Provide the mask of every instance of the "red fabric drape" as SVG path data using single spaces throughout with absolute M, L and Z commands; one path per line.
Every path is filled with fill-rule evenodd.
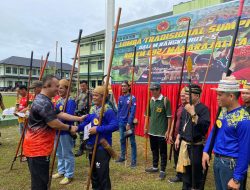
M 132 93 L 136 98 L 137 100 L 136 118 L 137 118 L 139 122 L 137 126 L 135 131 L 136 135 L 143 136 L 144 134 L 144 113 L 146 109 L 147 99 L 147 84 L 134 84 L 134 87 Z M 211 120 L 211 124 L 209 129 L 209 133 L 211 131 L 211 127 L 213 126 L 218 108 L 217 103 L 216 97 L 216 93 L 213 89 L 212 91 L 211 88 L 217 87 L 217 84 L 206 84 L 204 87 L 203 92 L 201 98 L 201 102 L 203 103 L 209 108 Z M 167 96 L 171 103 L 172 112 L 172 116 L 174 114 L 176 106 L 176 102 L 178 91 L 178 84 L 172 84 L 170 85 L 168 84 L 162 85 L 162 95 Z M 113 93 L 116 100 L 118 103 L 118 98 L 121 94 L 121 85 L 115 84 L 112 87 Z

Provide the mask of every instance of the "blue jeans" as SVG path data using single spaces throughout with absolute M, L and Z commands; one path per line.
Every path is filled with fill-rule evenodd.
M 214 167 L 213 165 L 214 171 L 214 175 L 216 187 L 216 190 L 228 190 L 227 185 L 231 178 L 233 178 L 234 168 L 235 168 L 236 160 L 231 159 L 227 158 L 219 157 L 215 156 L 214 163 Z M 240 190 L 243 190 L 242 185 L 242 181 L 241 183 Z
M 119 156 L 123 159 L 125 159 L 126 147 L 126 139 L 124 133 L 126 130 L 126 124 L 120 123 L 119 124 L 120 139 L 121 149 L 121 156 Z M 133 134 L 129 137 L 128 138 L 130 139 L 131 147 L 131 163 L 132 163 L 136 164 L 137 152 L 135 137 L 134 131 L 134 127 L 131 127 L 131 129 L 133 132 Z
M 24 127 L 24 123 L 19 123 L 19 132 L 21 136 L 22 134 L 22 132 Z
M 60 139 L 58 145 L 57 152 L 56 154 L 58 158 L 58 173 L 60 174 L 64 174 L 64 177 L 71 178 L 73 178 L 75 166 L 75 158 L 72 150 L 74 145 L 73 138 L 68 134 L 63 134 L 65 135 L 60 135 Z

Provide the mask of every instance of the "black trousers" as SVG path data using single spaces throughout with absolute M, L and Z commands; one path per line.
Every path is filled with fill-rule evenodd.
M 50 161 L 49 157 L 27 157 L 28 163 L 29 168 L 31 176 L 31 190 L 46 190 L 48 189 L 49 175 L 49 165 Z
M 178 161 L 179 154 L 179 150 L 180 149 L 176 150 L 175 147 L 173 147 L 174 154 L 174 158 L 175 168 L 176 168 Z M 182 179 L 182 173 L 177 172 L 176 177 L 179 177 L 177 178 Z
M 92 189 L 95 190 L 111 190 L 111 183 L 109 173 L 109 162 L 111 157 L 110 156 L 106 150 L 101 149 L 97 149 L 96 153 L 95 160 L 94 164 L 91 178 L 92 182 Z M 92 154 L 89 154 L 89 160 L 91 164 Z
M 191 162 L 191 166 L 189 166 L 185 167 L 186 171 L 183 175 L 182 177 L 183 183 L 183 190 L 192 190 L 192 165 L 194 165 L 194 186 L 193 188 L 195 189 L 199 189 L 200 186 L 203 178 L 202 158 L 203 152 L 203 145 L 194 145 L 194 159 L 192 159 L 192 154 L 191 147 L 192 146 L 188 145 L 188 149 L 189 157 Z
M 150 135 L 150 145 L 152 153 L 153 159 L 153 167 L 158 168 L 159 158 L 159 154 L 161 158 L 161 171 L 163 171 L 165 172 L 167 164 L 167 145 L 166 141 L 164 137 L 159 137 Z

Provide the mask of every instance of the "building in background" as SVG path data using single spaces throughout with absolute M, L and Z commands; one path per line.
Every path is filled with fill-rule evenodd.
M 96 86 L 102 84 L 102 80 L 104 73 L 104 64 L 105 48 L 104 50 L 105 44 L 105 29 L 97 32 L 90 34 L 81 38 L 80 47 L 80 80 L 87 80 L 88 72 L 88 61 L 90 64 L 90 82 L 89 80 L 90 87 L 94 88 Z M 128 26 L 161 18 L 186 12 L 195 10 L 222 3 L 231 1 L 233 0 L 192 0 L 187 2 L 178 4 L 173 6 L 173 11 L 141 19 L 123 24 L 120 24 L 119 28 L 127 27 Z M 123 37 L 121 35 L 116 41 L 119 42 L 131 40 L 137 36 L 127 36 L 127 35 Z M 153 35 L 154 31 L 150 31 L 150 34 Z M 72 42 L 76 44 L 77 40 L 74 40 Z M 146 29 L 145 32 L 149 32 Z M 146 36 L 149 35 L 145 33 Z
M 12 56 L 8 58 L 1 61 L 0 62 L 0 88 L 3 90 L 14 88 L 22 84 L 27 86 L 28 82 L 29 72 L 30 58 L 19 57 L 15 56 Z M 56 64 L 52 61 L 48 61 L 44 74 L 44 75 L 49 74 L 54 74 L 55 72 L 55 64 L 56 66 L 56 71 L 59 76 L 60 76 L 60 64 L 58 61 Z M 32 80 L 36 80 L 39 78 L 41 66 L 41 60 L 35 59 L 33 59 Z M 69 77 L 72 66 L 70 64 L 64 63 L 62 65 L 62 73 L 64 78 L 68 78 Z
M 216 5 L 218 4 L 228 2 L 233 0 L 191 0 L 191 1 L 179 3 L 179 4 L 173 6 L 173 13 L 174 15 L 183 13 L 196 10 L 199 9 L 205 8 L 211 6 Z

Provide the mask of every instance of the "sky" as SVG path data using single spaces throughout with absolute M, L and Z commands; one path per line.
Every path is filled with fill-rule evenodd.
M 0 2 L 0 61 L 11 56 L 30 57 L 31 51 L 34 51 L 34 58 L 41 59 L 41 56 L 45 57 L 48 51 L 50 52 L 49 61 L 55 61 L 56 49 L 56 41 L 58 41 L 58 48 L 57 61 L 60 61 L 59 52 L 61 46 L 63 50 L 63 61 L 72 65 L 72 58 L 75 53 L 75 44 L 70 41 L 77 38 L 80 29 L 84 30 L 82 36 L 90 34 L 104 29 L 105 25 L 105 0 L 9 0 Z M 115 0 L 115 12 L 118 12 L 118 7 L 122 8 L 121 20 L 120 23 L 124 23 L 135 20 L 163 13 L 171 11 L 174 4 L 188 1 L 190 0 Z

